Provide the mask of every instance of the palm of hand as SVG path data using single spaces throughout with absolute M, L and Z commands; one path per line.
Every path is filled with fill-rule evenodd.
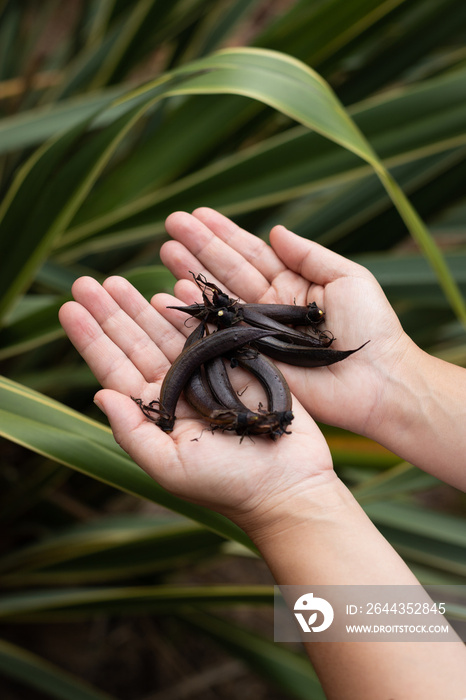
M 358 432 L 363 431 L 382 392 L 386 376 L 403 355 L 409 342 L 396 316 L 376 280 L 366 269 L 280 227 L 271 230 L 271 248 L 212 209 L 199 209 L 193 215 L 174 213 L 167 221 L 167 229 L 175 240 L 162 247 L 162 257 L 165 263 L 180 280 L 176 288 L 177 295 L 188 303 L 199 301 L 198 290 L 188 280 L 188 270 L 201 272 L 233 296 L 237 296 L 249 302 L 305 304 L 314 301 L 327 312 L 325 326 L 337 338 L 333 347 L 344 350 L 357 348 L 370 339 L 369 344 L 346 360 L 327 367 L 309 370 L 280 364 L 292 391 L 315 419 Z M 155 299 L 154 303 L 162 312 L 162 303 Z
M 159 313 L 125 279 L 115 277 L 107 280 L 102 286 L 90 278 L 80 278 L 73 286 L 75 301 L 66 303 L 60 311 L 60 321 L 72 341 L 104 388 L 97 394 L 96 401 L 109 418 L 116 440 L 142 468 L 167 489 L 180 497 L 208 506 L 234 518 L 254 510 L 259 501 L 274 494 L 282 494 L 315 474 L 331 471 L 331 458 L 325 440 L 313 421 L 298 404 L 295 408 L 296 419 L 293 425 L 293 435 L 284 437 L 274 442 L 262 436 L 251 441 L 245 438 L 239 446 L 239 437 L 229 434 L 201 432 L 207 425 L 198 419 L 184 401 L 180 401 L 177 411 L 178 416 L 173 433 L 167 434 L 146 419 L 138 407 L 129 397 L 134 394 L 147 402 L 159 397 L 161 382 L 170 364 L 181 350 L 186 337 Z

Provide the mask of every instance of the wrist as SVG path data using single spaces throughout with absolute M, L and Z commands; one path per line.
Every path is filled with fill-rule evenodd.
M 424 365 L 429 356 L 416 345 L 408 336 L 404 335 L 395 352 L 383 362 L 378 364 L 378 389 L 363 434 L 372 439 L 392 449 L 399 442 L 400 434 L 410 430 L 412 424 L 417 418 L 422 407 L 422 398 L 425 392 L 427 376 Z
M 291 537 L 303 527 L 313 523 L 317 526 L 339 519 L 341 514 L 354 498 L 338 477 L 333 470 L 327 470 L 317 475 L 314 475 L 304 482 L 299 482 L 290 486 L 279 493 L 270 496 L 241 518 L 241 522 L 236 521 L 246 532 L 259 549 L 282 537 L 284 533 Z
M 279 503 L 275 503 L 262 517 L 244 528 L 258 548 L 278 585 L 361 585 L 418 584 L 416 579 L 399 556 L 370 520 L 349 490 L 335 475 L 326 482 L 294 494 L 290 494 Z
M 392 366 L 381 380 L 383 387 L 364 434 L 387 448 L 403 459 L 444 481 L 464 490 L 466 486 L 465 467 L 466 439 L 463 427 L 466 416 L 464 397 L 466 390 L 466 369 L 444 361 L 425 352 L 407 338 L 405 345 L 406 350 L 397 363 Z

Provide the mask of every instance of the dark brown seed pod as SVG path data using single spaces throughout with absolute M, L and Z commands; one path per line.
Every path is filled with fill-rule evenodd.
M 369 341 L 355 349 L 346 351 L 340 351 L 329 348 L 311 348 L 288 343 L 280 339 L 272 337 L 268 339 L 259 339 L 253 343 L 254 347 L 262 352 L 272 358 L 295 366 L 308 367 L 317 367 L 328 366 L 343 360 L 362 349 Z
M 155 421 L 160 428 L 166 432 L 171 432 L 174 426 L 176 404 L 186 383 L 195 370 L 203 364 L 214 357 L 230 352 L 242 346 L 271 334 L 270 331 L 256 328 L 244 327 L 232 327 L 213 333 L 189 346 L 180 354 L 166 374 L 163 382 L 159 399 L 145 405 L 140 398 L 135 400 L 148 418 L 154 419 L 151 414 L 159 415 Z

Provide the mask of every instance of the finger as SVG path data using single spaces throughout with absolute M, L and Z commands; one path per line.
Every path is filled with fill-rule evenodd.
M 97 406 L 107 415 L 116 441 L 133 459 L 147 473 L 163 485 L 169 475 L 179 467 L 175 441 L 169 435 L 147 420 L 133 401 L 116 391 L 102 390 L 96 394 L 94 400 Z M 156 454 L 158 459 L 153 459 Z
M 225 293 L 236 300 L 247 301 L 242 297 L 234 293 L 213 271 L 207 268 L 178 241 L 168 241 L 162 247 L 160 253 L 162 261 L 179 280 L 175 285 L 175 295 L 186 303 L 203 303 L 202 291 L 193 280 L 193 276 L 203 275 L 209 282 L 217 285 Z
M 331 251 L 317 243 L 300 237 L 279 224 L 272 229 L 270 235 L 270 241 L 274 250 L 286 266 L 312 283 L 323 286 L 339 278 L 344 277 L 358 276 L 367 278 L 370 274 L 365 268 Z
M 149 384 L 164 378 L 168 369 L 182 351 L 186 337 L 171 322 L 160 313 L 123 277 L 113 276 L 104 281 L 104 290 L 115 303 L 118 308 L 114 308 L 106 296 L 107 309 L 113 310 L 123 325 L 123 337 L 118 336 L 118 341 L 121 348 L 143 375 Z M 147 385 L 139 392 L 138 397 L 142 397 L 149 401 L 159 396 L 159 390 Z M 193 416 L 193 411 L 182 400 L 176 410 L 179 417 Z M 101 304 L 105 296 L 96 288 Z M 176 304 L 178 300 L 168 295 L 162 295 Z M 180 311 L 172 313 L 181 315 Z
M 174 296 L 164 293 L 158 293 L 151 299 L 151 303 L 163 318 L 171 325 L 176 331 L 179 338 L 181 333 L 184 339 L 198 326 L 199 321 L 189 314 L 168 307 L 176 306 L 181 307 L 194 302 L 189 294 L 181 301 L 178 295 Z M 188 290 L 191 291 L 189 284 L 184 280 Z
M 167 232 L 187 249 L 192 254 L 193 258 L 189 259 L 189 266 L 196 260 L 203 265 L 207 277 L 211 280 L 215 272 L 215 278 L 225 291 L 229 290 L 230 295 L 238 297 L 246 295 L 248 300 L 259 300 L 268 290 L 270 285 L 265 277 L 237 251 L 217 237 L 213 231 L 197 218 L 185 212 L 175 212 L 168 217 L 166 221 Z M 189 268 L 179 266 L 180 252 L 178 248 L 178 260 L 173 256 L 173 248 L 166 244 L 161 251 L 161 256 L 163 261 L 177 277 L 189 277 Z M 186 254 L 182 257 L 184 266 L 188 261 Z
M 199 303 L 203 304 L 203 300 L 198 287 L 191 281 L 184 279 L 179 279 L 174 286 L 174 292 L 176 300 L 181 301 L 185 304 L 190 305 L 195 303 Z M 229 291 L 224 288 L 225 293 L 229 293 Z
M 87 309 L 102 329 L 104 333 L 122 352 L 149 383 L 159 381 L 167 371 L 169 363 L 166 357 L 144 330 L 124 311 L 107 290 L 94 279 L 87 277 L 78 279 L 73 285 L 72 290 L 75 300 Z M 139 293 L 129 284 L 128 294 L 129 298 L 128 307 L 137 303 L 133 300 Z M 149 306 L 148 302 L 144 303 Z
M 282 262 L 277 256 L 271 247 L 261 239 L 242 228 L 228 218 L 212 208 L 206 207 L 200 207 L 193 211 L 193 216 L 201 221 L 219 238 L 240 254 L 271 283 L 285 268 Z
M 183 348 L 184 338 L 163 314 L 159 313 L 155 306 L 150 303 L 124 278 L 117 276 L 112 276 L 103 283 L 104 288 L 126 316 L 122 321 L 128 334 L 120 340 L 126 352 L 150 382 L 154 372 L 158 373 L 159 368 L 165 372 L 168 368 L 168 361 L 173 362 Z
M 104 332 L 90 312 L 77 302 L 71 301 L 64 304 L 59 311 L 59 319 L 61 324 L 71 341 L 88 365 L 98 381 L 103 386 L 120 391 L 129 396 L 135 393 L 141 393 L 146 382 L 144 377 L 124 353 Z
M 200 289 L 194 282 L 194 277 L 200 274 L 204 275 L 209 281 L 222 287 L 222 291 L 232 296 L 233 292 L 225 286 L 215 274 L 207 268 L 181 243 L 172 239 L 163 244 L 160 251 L 160 256 L 163 263 L 174 275 L 179 280 L 184 280 L 187 284 L 191 284 L 195 301 L 202 302 L 202 294 Z

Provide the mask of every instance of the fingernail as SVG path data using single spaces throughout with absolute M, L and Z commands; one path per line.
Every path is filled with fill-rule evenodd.
M 103 405 L 97 397 L 93 397 L 95 398 L 93 400 L 95 405 L 106 415 L 106 412 L 103 406 Z

